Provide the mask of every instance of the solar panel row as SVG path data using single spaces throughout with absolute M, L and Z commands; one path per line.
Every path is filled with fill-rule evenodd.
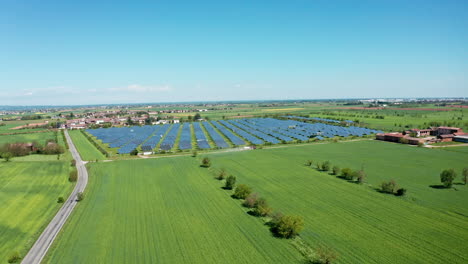
M 210 122 L 223 134 L 235 145 L 238 146 L 247 144 L 245 142 L 245 141 L 240 138 L 227 129 L 219 123 L 215 121 Z
M 171 150 L 174 146 L 178 133 L 180 126 L 180 124 L 178 123 L 172 126 L 166 136 L 161 143 L 160 148 L 162 150 L 167 151 Z
M 210 147 L 210 146 L 203 131 L 199 122 L 194 122 L 193 125 L 195 135 L 198 147 L 198 148 L 203 149 L 209 149 Z
M 234 132 L 253 144 L 258 145 L 263 144 L 263 141 L 254 136 L 238 127 L 237 127 L 230 123 L 224 120 L 220 120 L 219 122 Z
M 190 123 L 185 123 L 182 128 L 182 130 L 179 143 L 179 149 L 183 150 L 192 149 L 191 138 L 192 140 L 191 134 Z
M 213 127 L 209 122 L 205 121 L 203 122 L 202 123 L 203 127 L 204 127 L 218 148 L 228 148 L 229 146 L 224 139 Z

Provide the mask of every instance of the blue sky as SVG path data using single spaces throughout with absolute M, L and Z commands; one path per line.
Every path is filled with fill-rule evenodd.
M 353 98 L 366 97 L 409 97 L 468 96 L 468 1 L 391 0 L 367 1 L 172 1 L 91 1 L 3 0 L 0 10 L 0 105 L 86 104 L 223 100 Z

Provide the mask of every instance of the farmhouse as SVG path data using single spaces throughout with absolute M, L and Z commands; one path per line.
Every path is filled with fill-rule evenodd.
M 426 143 L 447 142 L 454 141 L 454 138 L 458 136 L 461 141 L 465 140 L 462 138 L 468 136 L 468 134 L 463 132 L 461 128 L 451 127 L 436 127 L 438 128 L 422 129 L 412 129 L 405 131 L 402 133 L 396 132 L 381 134 L 376 134 L 376 139 L 385 141 L 394 142 L 402 142 L 403 137 L 410 144 L 417 145 L 422 143 Z

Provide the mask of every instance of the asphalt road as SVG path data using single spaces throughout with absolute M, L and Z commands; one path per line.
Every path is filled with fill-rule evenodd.
M 76 166 L 78 173 L 78 179 L 75 187 L 70 196 L 63 205 L 56 215 L 49 224 L 24 258 L 22 262 L 24 264 L 39 264 L 42 260 L 58 234 L 72 212 L 77 203 L 76 199 L 78 192 L 83 192 L 88 182 L 88 174 L 86 168 L 69 135 L 67 130 L 65 130 L 66 139 L 69 145 L 69 149 L 73 157 L 76 161 Z

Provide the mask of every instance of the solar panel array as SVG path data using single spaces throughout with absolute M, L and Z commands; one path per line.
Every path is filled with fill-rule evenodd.
M 204 127 L 218 148 L 228 148 L 229 146 L 221 135 L 211 126 L 209 122 L 206 121 L 202 122 L 202 123 Z
M 198 149 L 211 149 L 203 130 L 203 126 L 218 148 L 227 148 L 229 145 L 222 135 L 229 139 L 235 146 L 240 146 L 249 143 L 260 145 L 266 142 L 277 144 L 283 141 L 289 142 L 295 140 L 300 140 L 305 141 L 312 137 L 320 140 L 337 136 L 341 137 L 369 135 L 375 133 L 382 133 L 382 131 L 353 126 L 346 127 L 322 123 L 307 123 L 291 119 L 283 120 L 271 118 L 253 118 L 249 119 L 219 120 L 221 121 L 185 123 L 181 128 L 181 124 L 168 124 L 156 126 L 135 126 L 131 127 L 88 129 L 88 132 L 112 148 L 118 148 L 118 153 L 123 154 L 129 153 L 140 146 L 143 151 L 153 151 L 161 141 L 159 148 L 165 151 L 173 150 L 180 128 L 181 130 L 179 144 L 179 149 L 184 150 L 193 149 L 192 140 L 191 124 L 193 127 Z
M 141 147 L 143 151 L 148 152 L 153 150 L 161 140 L 165 134 L 171 126 L 170 124 L 163 124 L 165 125 L 161 126 L 157 129 L 155 134 L 149 139 L 145 142 L 143 143 Z
M 178 123 L 172 126 L 167 134 L 161 143 L 160 148 L 162 150 L 167 151 L 171 150 L 174 146 L 175 142 L 177 138 L 178 133 L 180 126 L 180 124 Z
M 279 140 L 260 131 L 256 129 L 255 125 L 253 125 L 249 123 L 244 119 L 238 119 L 228 121 L 239 127 L 245 130 L 247 130 L 252 134 L 262 139 L 266 142 L 269 142 L 273 144 L 277 144 L 281 142 Z
M 195 135 L 197 143 L 198 148 L 203 149 L 207 149 L 211 148 L 209 144 L 203 131 L 199 122 L 194 122 L 193 125 Z
M 215 121 L 210 122 L 223 134 L 235 145 L 238 146 L 247 144 L 246 143 L 246 142 L 226 128 L 219 123 Z
M 192 143 L 191 145 L 192 138 L 191 134 L 190 123 L 185 123 L 182 128 L 182 130 L 179 143 L 179 149 L 183 150 L 192 149 Z

